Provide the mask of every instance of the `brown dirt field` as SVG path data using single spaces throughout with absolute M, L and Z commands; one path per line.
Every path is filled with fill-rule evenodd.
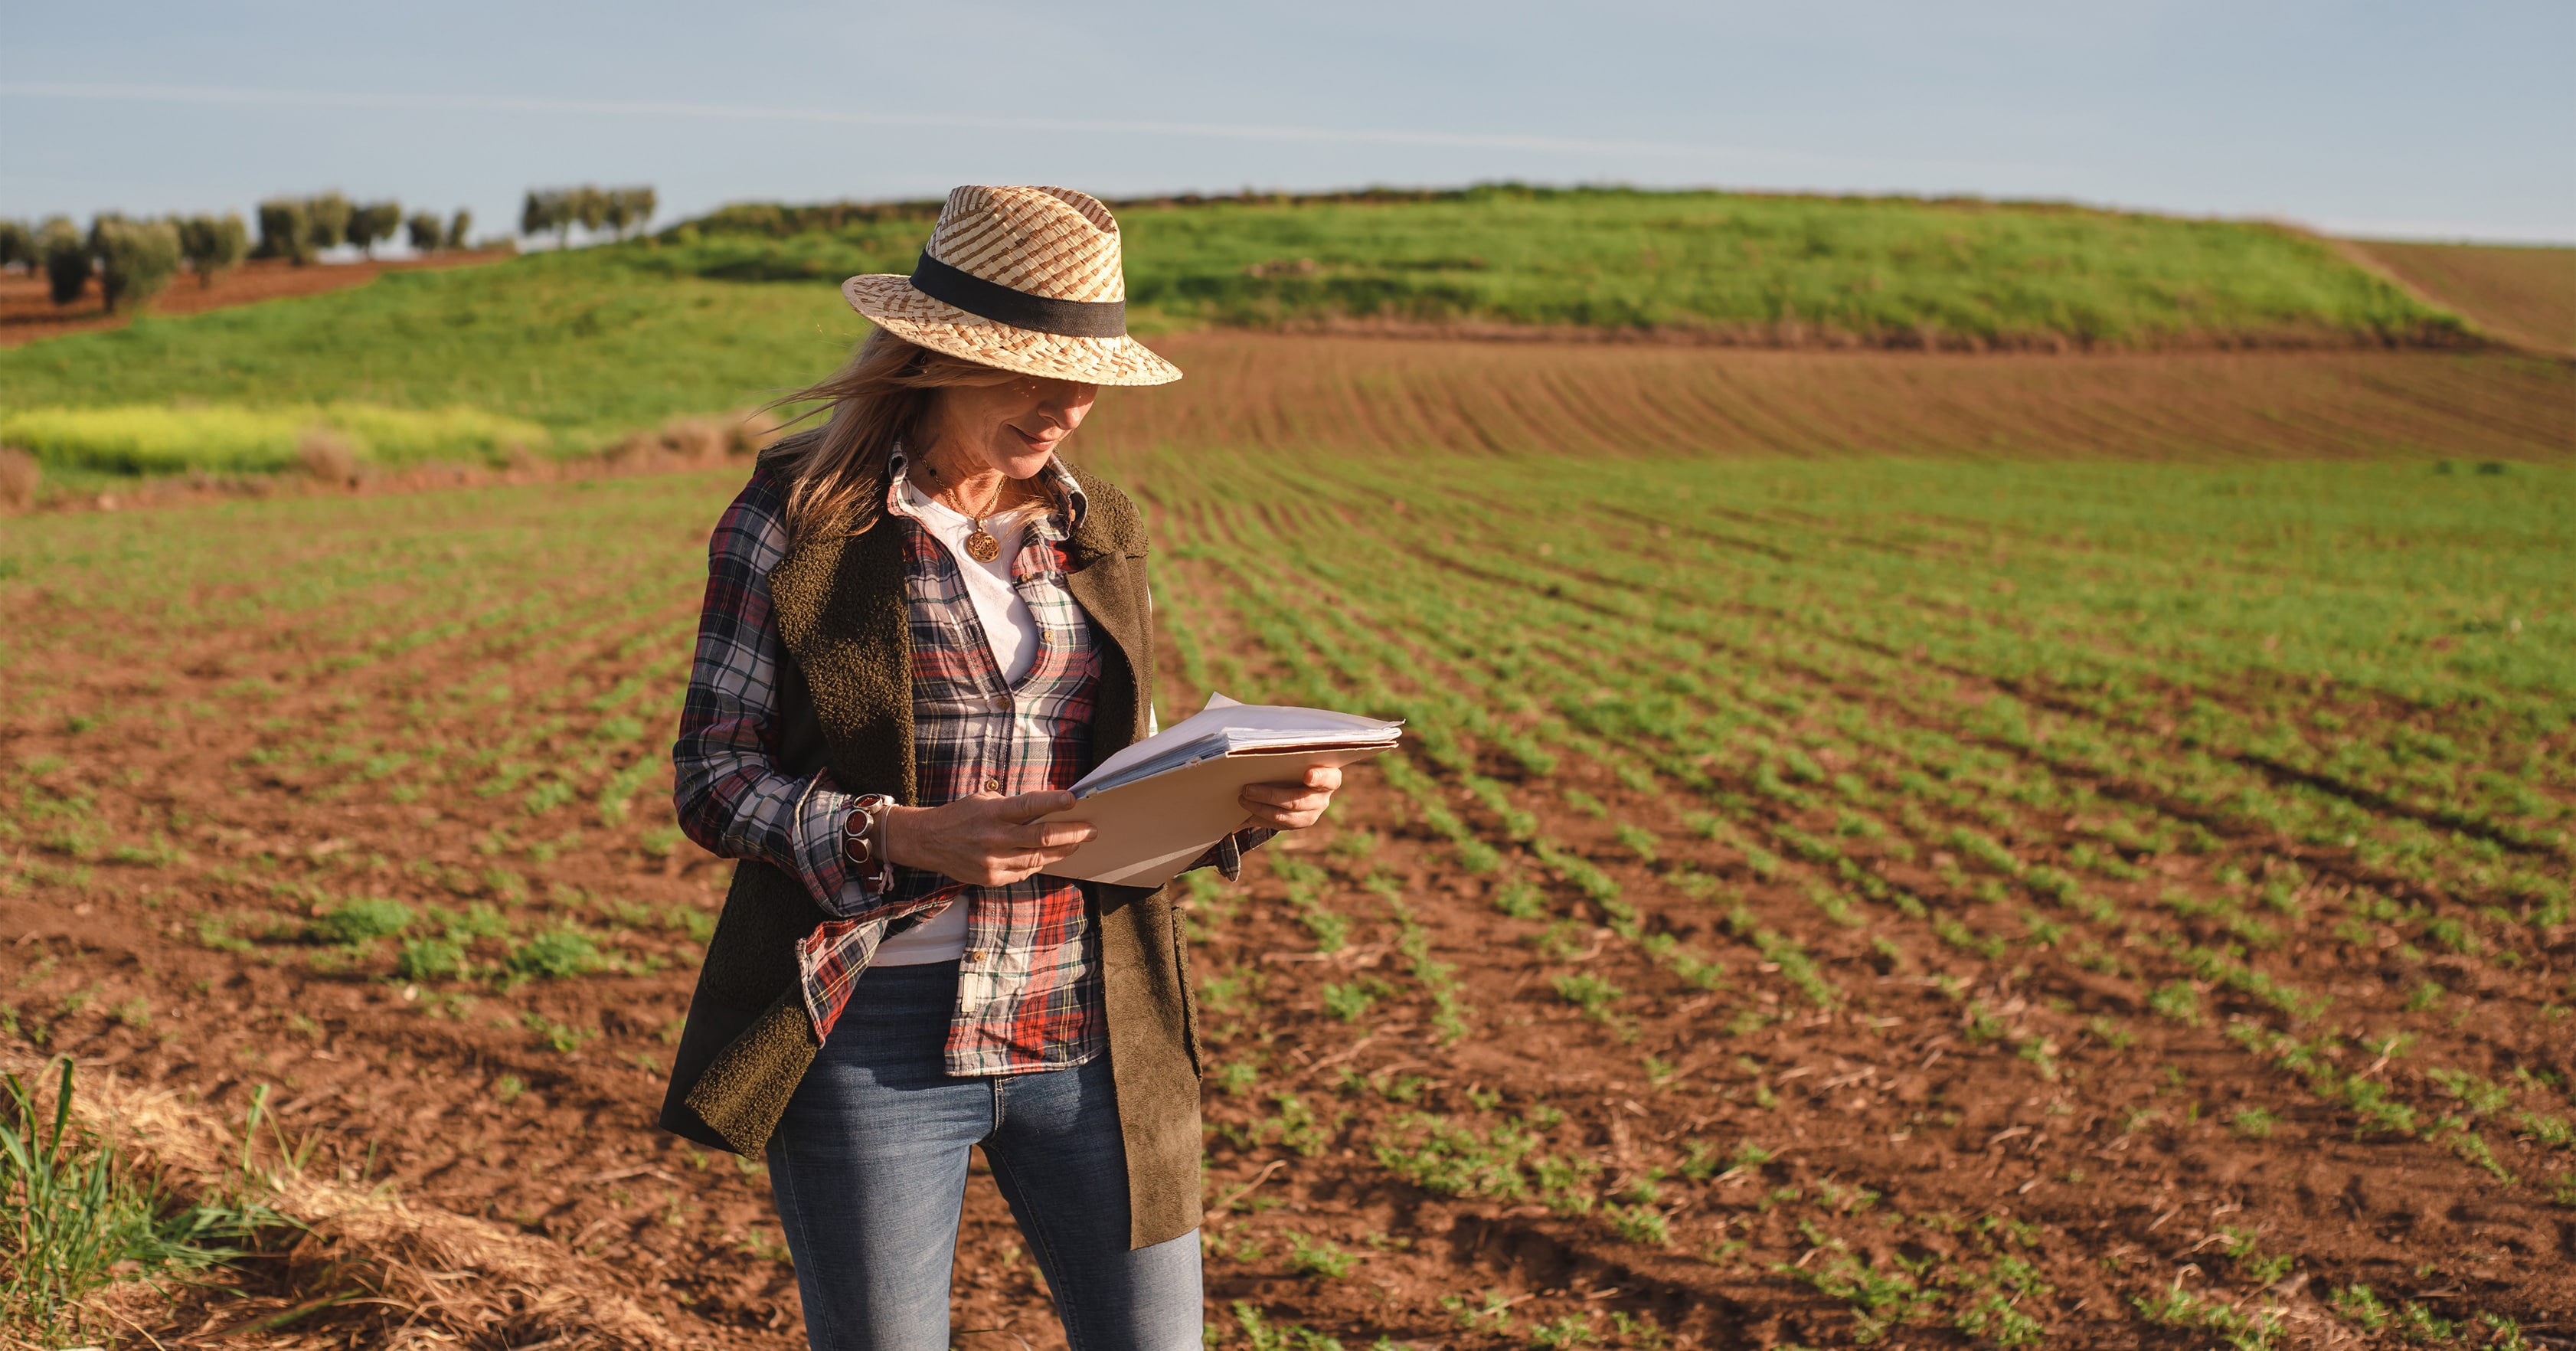
M 2063 959 L 1945 994 L 1935 980 L 1958 956 L 1917 936 L 1873 952 L 1865 930 L 1809 942 L 1854 993 L 1847 1009 L 1806 1008 L 1703 903 L 1671 891 L 1593 816 L 1543 805 L 1540 828 L 1617 878 L 1657 930 L 1721 953 L 1736 973 L 1715 992 L 1691 986 L 1590 920 L 1558 931 L 1494 914 L 1486 881 L 1460 872 L 1372 770 L 1359 770 L 1341 826 L 1285 847 L 1329 873 L 1328 905 L 1355 918 L 1348 946 L 1319 960 L 1270 873 L 1200 915 L 1199 979 L 1236 982 L 1208 1011 L 1210 1042 L 1260 1071 L 1258 1092 L 1210 1087 L 1211 1321 L 1240 1300 L 1343 1338 L 1497 1350 L 1527 1342 L 1465 1328 L 1442 1300 L 1494 1290 L 1527 1325 L 1589 1315 L 1653 1319 L 1681 1346 L 1837 1345 L 1850 1327 L 1840 1304 L 1782 1273 L 1820 1249 L 1774 1202 L 1826 1198 L 1848 1215 L 1879 1205 L 1955 1227 L 1897 1234 L 1868 1252 L 2023 1260 L 2057 1293 L 2050 1345 L 2174 1348 L 2200 1343 L 2143 1335 L 2128 1314 L 2126 1264 L 2222 1266 L 2226 1226 L 2399 1296 L 2430 1290 L 2409 1273 L 2440 1252 L 2446 1277 L 2540 1338 L 2571 1330 L 2576 1223 L 2532 1194 L 2463 1189 L 2465 1164 L 2425 1140 L 2354 1141 L 2347 1125 L 2232 1054 L 2216 1031 L 2133 1018 L 2138 1043 L 2113 1049 L 2085 1036 L 2088 1015 L 2139 1010 Z M 80 871 L 46 866 L 0 907 L 0 980 L 18 1037 L 235 1120 L 261 1082 L 291 1134 L 319 1141 L 314 1171 L 559 1243 L 693 1346 L 801 1346 L 796 1300 L 760 1175 L 652 1131 L 670 1038 L 693 981 L 695 945 L 653 925 L 613 929 L 616 945 L 648 971 L 491 989 L 396 977 L 382 948 L 353 958 L 292 938 L 210 947 L 210 914 L 255 940 L 262 915 L 291 931 L 325 887 L 456 906 L 505 866 L 537 915 L 599 917 L 594 895 L 647 911 L 712 913 L 728 866 L 683 844 L 657 859 L 633 827 L 587 830 L 533 862 L 517 855 L 515 799 L 446 794 L 426 803 L 264 762 L 262 727 L 382 728 L 377 711 L 469 656 L 434 643 L 388 669 L 352 668 L 296 616 L 186 633 L 176 651 L 77 682 L 116 710 L 105 727 L 25 715 L 4 729 L 10 756 L 54 792 L 88 799 L 91 825 L 146 844 Z M 1422 1105 L 1462 1111 L 1481 1094 L 1567 1112 L 1551 1135 L 1636 1178 L 1698 1141 L 1769 1149 L 1672 1215 L 1668 1248 L 1621 1242 L 1600 1219 L 1532 1204 L 1442 1197 L 1399 1182 L 1352 1141 Z M 960 1245 L 955 1324 L 1061 1347 L 1032 1266 L 980 1164 Z M 391 1319 L 378 1309 L 322 1310 L 266 1339 L 210 1335 L 311 1298 L 309 1263 L 232 1293 L 193 1291 L 153 1334 L 165 1345 L 381 1345 Z M 1472 1009 L 1469 1034 L 1451 1045 L 1403 1004 L 1355 1024 L 1326 1012 L 1325 985 L 1395 975 L 1402 935 L 1362 879 L 1395 878 Z M 1672 800 L 1630 792 L 1597 764 L 1561 774 L 1714 875 L 1742 876 L 1743 861 L 1672 820 Z M 1633 1014 L 1595 1022 L 1552 994 L 1533 949 L 1568 942 L 1552 963 L 1615 982 Z M 502 668 L 522 689 L 605 678 L 598 647 L 513 655 Z M 2545 981 L 2443 960 L 2442 979 L 2493 1008 L 2545 1001 Z M 1304 1150 L 1256 1141 L 1278 1091 L 1315 1106 L 1330 1127 Z M 2382 999 L 2385 977 L 2320 952 L 2300 983 L 2353 1001 Z M 2045 1069 L 1962 1025 L 1966 995 L 2057 1053 Z M 1292 1234 L 1361 1255 L 1355 1276 L 1317 1281 L 1290 1269 Z M 2290 1290 L 2292 1346 L 2334 1344 L 2306 1277 Z M 2289 1103 L 2269 1141 L 2238 1140 L 2220 1124 L 2234 1108 Z M 604 643 L 678 642 L 689 596 Z M 1808 905 L 1791 886 L 1744 881 L 1757 913 L 1794 916 Z M 61 634 L 66 598 L 37 593 L 8 618 Z M 1925 864 L 1889 856 L 1871 865 L 1900 886 L 1930 886 Z M 2533 1062 L 2568 1062 L 2537 1025 L 2509 1035 Z M 1899 1346 L 1982 1345 L 1940 1329 L 1913 1328 Z M 2272 841 L 2227 841 L 2219 859 L 2260 864 Z M 2163 874 L 2111 893 L 2145 903 Z M 1176 706 L 1194 698 L 1174 668 L 1163 675 Z M 552 1050 L 547 1027 L 596 1032 Z
M 2460 312 L 2486 330 L 2516 344 L 2561 355 L 2576 355 L 2576 248 L 2439 244 L 2346 240 L 2345 248 L 2437 303 Z
M 2105 355 L 1828 353 L 1542 343 L 1301 337 L 1206 331 L 1155 340 L 1188 376 L 1154 391 L 1106 391 L 1082 435 L 1105 451 L 1206 445 L 1291 452 L 1425 449 L 1589 455 L 1726 454 L 1984 456 L 2206 461 L 2231 457 L 2557 459 L 2576 449 L 2576 369 L 2545 359 L 2438 353 L 2305 353 Z
M 1724 955 L 1730 984 L 1703 991 L 1621 941 L 1577 899 L 1570 929 L 1496 916 L 1487 881 L 1461 872 L 1373 769 L 1355 774 L 1346 820 L 1279 851 L 1322 868 L 1351 942 L 1319 957 L 1265 859 L 1244 892 L 1204 904 L 1200 979 L 1236 982 L 1209 1010 L 1211 1041 L 1260 1072 L 1257 1089 L 1210 1088 L 1210 1320 L 1229 1328 L 1237 1299 L 1343 1339 L 1502 1351 L 1531 1341 L 1468 1325 L 1443 1300 L 1499 1291 L 1521 1324 L 1649 1316 L 1680 1346 L 1842 1345 L 1849 1316 L 1793 1273 L 1838 1260 L 1786 1207 L 1932 1217 L 1862 1254 L 2025 1262 L 2052 1291 L 2051 1345 L 2184 1349 L 2208 1343 L 2138 1328 L 2135 1270 L 2227 1272 L 2226 1227 L 2399 1298 L 2468 1299 L 2521 1318 L 2536 1344 L 2576 1342 L 2576 1223 L 2531 1190 L 2488 1189 L 2458 1156 L 2424 1139 L 2354 1139 L 2348 1120 L 2235 1053 L 2216 1030 L 2136 1016 L 2127 1047 L 2088 1038 L 2086 1018 L 2139 1010 L 2063 955 L 1981 968 L 1909 931 L 1887 948 L 1814 924 L 1811 904 L 1591 763 L 1562 773 L 1705 872 L 1736 882 L 1765 923 L 1786 915 L 1854 993 L 1845 1008 L 1809 1009 L 1711 904 L 1671 889 L 1597 818 L 1529 794 L 1543 830 L 1620 882 L 1652 927 Z M 326 1174 L 561 1245 L 693 1345 L 801 1346 L 797 1300 L 760 1173 L 653 1132 L 664 1063 L 729 866 L 660 831 L 662 704 L 642 705 L 635 820 L 538 823 L 518 792 L 430 791 L 315 757 L 328 745 L 491 758 L 597 756 L 589 713 L 520 745 L 474 724 L 466 689 L 559 693 L 574 712 L 637 678 L 668 694 L 697 602 L 697 551 L 738 470 L 672 478 L 489 485 L 355 501 L 240 502 L 82 523 L 102 553 L 177 546 L 163 584 L 129 595 L 77 569 L 0 590 L 11 695 L 0 741 L 19 802 L 79 803 L 69 822 L 18 812 L 0 893 L 0 997 L 19 1054 L 57 1053 L 235 1121 L 260 1083 Z M 2225 454 L 2562 458 L 2575 439 L 2566 363 L 2506 357 L 2386 354 L 1984 358 L 1585 348 L 1195 334 L 1162 344 L 1193 375 L 1167 397 L 1115 397 L 1084 435 L 1095 455 L 1211 441 L 1280 451 L 1419 446 L 1610 455 L 1674 449 L 2214 458 Z M 1621 1241 L 1601 1215 L 1438 1195 L 1397 1181 L 1360 1142 L 1422 1104 L 1462 1113 L 1486 1096 L 1565 1111 L 1552 1139 L 1676 1201 L 1669 1247 Z M 626 957 L 622 970 L 565 980 L 404 981 L 384 942 L 353 954 L 298 936 L 320 908 L 351 894 L 591 927 Z M 1061 1346 L 1036 1273 L 988 1179 L 967 1197 L 954 1315 L 962 1346 Z M 154 1334 L 166 1345 L 382 1346 L 397 1319 L 378 1308 L 325 1309 L 257 1338 L 216 1333 L 313 1296 L 317 1269 L 286 1262 L 233 1293 L 194 1291 Z M 1351 1022 L 1327 1011 L 1325 987 L 1394 976 L 1405 935 L 1366 881 L 1393 877 L 1473 1011 L 1469 1035 L 1448 1043 L 1406 1002 Z M 2412 969 L 2319 946 L 2298 954 L 2300 983 L 2436 1039 L 2461 1035 L 2435 1013 L 2398 1013 Z M 2432 967 L 2468 1007 L 2513 1014 L 2554 997 L 2545 977 L 2437 954 Z M 2555 1029 L 2512 1021 L 2480 1032 L 2480 1053 L 2576 1072 Z M 1651 1179 L 1696 1141 L 1774 1152 L 1693 1189 Z M 1630 993 L 1623 1019 L 1587 1019 L 1551 990 L 1551 969 L 1599 975 Z M 2302 1273 L 2286 1290 L 2292 1346 L 2345 1339 Z M 2337 852 L 2230 838 L 2190 869 L 2294 855 L 2332 879 Z M 316 608 L 296 588 L 345 560 L 384 560 L 382 576 Z M 1302 1150 L 1276 1139 L 1273 1092 L 1293 1093 L 1331 1127 Z M 1362 1256 L 1344 1280 L 1298 1274 L 1291 1234 Z M 2280 1109 L 2268 1141 L 2240 1140 L 2219 1122 L 2250 1105 Z M 1896 883 L 1937 891 L 1925 863 L 1889 854 L 1867 864 Z M 1908 1327 L 1894 1346 L 1985 1346 L 1952 1329 Z M 415 634 L 377 621 L 392 596 L 437 618 Z M 535 602 L 492 597 L 494 578 L 554 580 Z M 2150 909 L 2163 873 L 2103 890 Z M 2001 1041 L 1968 1024 L 1969 996 L 2015 1030 Z M 1199 612 L 1201 643 L 1257 644 Z M 556 537 L 572 518 L 612 521 L 596 535 Z M 1187 578 L 1222 586 L 1221 562 L 1193 561 Z M 1169 664 L 1165 707 L 1196 697 Z M 2459 1291 L 2422 1282 L 2429 1255 Z M 2050 1067 L 2005 1046 L 2055 1046 Z
M 211 286 L 201 286 L 193 274 L 183 272 L 171 286 L 144 307 L 148 314 L 184 315 L 278 299 L 319 294 L 361 285 L 388 271 L 432 270 L 494 262 L 512 256 L 507 250 L 440 253 L 417 259 L 319 263 L 299 267 L 282 260 L 256 259 L 219 277 Z M 39 274 L 0 273 L 0 347 L 10 347 L 71 333 L 120 327 L 131 315 L 108 315 L 97 280 L 93 279 L 79 303 L 58 307 L 51 301 L 46 280 Z
M 2576 450 L 2576 365 L 2521 355 L 2387 352 L 2073 355 L 1762 351 L 1641 345 L 1293 336 L 1219 331 L 1164 336 L 1154 342 L 1190 375 L 1154 391 L 1105 391 L 1081 435 L 1104 456 L 1199 444 L 1291 453 L 1440 449 L 1499 453 L 1981 456 L 2206 461 L 2239 457 L 2560 460 Z M 276 476 L 202 476 L 133 481 L 104 495 L 49 496 L 47 507 L 72 510 L 340 490 Z M 449 464 L 375 475 L 364 486 L 369 494 L 484 483 L 588 477 L 622 470 L 614 447 L 606 456 L 504 471 Z M 624 468 L 657 472 L 673 466 L 650 455 Z

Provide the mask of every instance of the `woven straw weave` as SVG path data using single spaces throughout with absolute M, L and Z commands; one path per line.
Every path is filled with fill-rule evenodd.
M 933 258 L 986 281 L 1049 299 L 1095 303 L 1125 300 L 1118 225 L 1104 204 L 1085 194 L 1055 187 L 965 186 L 950 193 L 926 250 Z M 985 319 L 916 291 L 905 275 L 873 274 L 848 278 L 842 291 L 855 310 L 907 341 L 1001 369 L 1103 385 L 1153 385 L 1178 380 L 1182 372 L 1130 337 L 1093 338 L 1035 332 Z

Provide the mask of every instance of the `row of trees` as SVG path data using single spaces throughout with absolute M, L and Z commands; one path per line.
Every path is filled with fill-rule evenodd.
M 240 263 L 248 252 L 247 232 L 239 214 L 136 220 L 117 213 L 100 213 L 85 234 L 67 217 L 55 216 L 34 227 L 11 221 L 0 221 L 0 265 L 21 264 L 47 275 L 51 299 L 60 306 L 77 302 L 93 276 L 98 277 L 110 311 L 145 299 L 165 288 L 183 265 L 196 273 L 202 286 Z
M 255 257 L 283 258 L 300 265 L 318 251 L 349 243 L 371 257 L 374 245 L 407 233 L 410 246 L 420 252 L 465 248 L 472 223 L 471 212 L 461 208 L 444 222 L 433 212 L 419 211 L 407 217 L 396 200 L 354 204 L 336 191 L 306 198 L 277 198 L 264 201 L 257 207 L 260 241 Z
M 433 211 L 404 212 L 397 200 L 355 203 L 336 191 L 308 197 L 270 199 L 257 205 L 257 249 L 239 213 L 142 220 L 102 212 L 84 234 L 69 217 L 55 216 L 36 226 L 0 219 L 0 266 L 21 265 L 47 275 L 55 304 L 76 303 L 91 277 L 99 277 L 110 311 L 139 302 L 165 288 L 184 265 L 204 286 L 248 257 L 281 258 L 301 266 L 322 250 L 349 244 L 371 257 L 374 245 L 405 235 L 416 252 L 465 248 L 474 217 L 461 207 L 444 221 Z M 648 186 L 603 189 L 587 186 L 529 191 L 520 221 L 523 236 L 553 232 L 564 245 L 575 224 L 591 233 L 612 232 L 619 240 L 646 227 L 657 208 L 656 192 Z
M 406 217 L 396 201 L 355 205 L 336 192 L 313 197 L 272 199 L 258 205 L 258 248 L 252 249 L 247 227 L 238 212 L 144 220 L 109 212 L 98 215 L 85 233 L 69 217 L 55 216 L 37 225 L 0 219 L 0 266 L 21 265 L 47 276 L 52 300 L 60 306 L 78 302 L 92 276 L 97 277 L 111 312 L 162 291 L 184 265 L 205 286 L 249 257 L 282 258 L 301 265 L 321 250 L 348 243 L 371 255 L 373 246 L 407 232 L 412 249 L 425 252 L 464 247 L 472 222 L 471 212 L 461 209 L 445 220 L 426 210 Z
M 526 194 L 519 231 L 525 237 L 555 232 L 559 245 L 568 245 L 571 228 L 577 224 L 594 235 L 606 229 L 620 239 L 646 226 L 657 208 L 657 195 L 651 186 L 600 189 L 594 186 L 532 190 Z

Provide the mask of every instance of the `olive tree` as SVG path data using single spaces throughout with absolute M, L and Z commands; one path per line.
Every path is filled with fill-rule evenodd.
M 40 262 L 35 232 L 23 222 L 12 220 L 0 220 L 0 269 L 24 263 L 33 272 Z
M 57 216 L 47 220 L 38 230 L 38 244 L 49 283 L 50 299 L 58 306 L 72 305 L 80 299 L 94 270 L 94 263 L 86 241 L 70 218 Z
M 177 222 L 180 251 L 187 265 L 198 277 L 201 288 L 209 286 L 215 277 L 240 264 L 248 250 L 247 230 L 238 213 L 227 213 L 221 217 L 198 215 Z
M 94 224 L 90 241 L 92 251 L 101 263 L 101 277 L 106 306 L 110 312 L 138 305 L 166 287 L 181 265 L 181 248 L 178 228 L 169 221 L 135 221 L 112 215 L 101 215 Z
M 444 245 L 447 249 L 462 249 L 468 246 L 468 238 L 473 219 L 471 211 L 460 207 L 449 220 Z
M 418 253 L 429 253 L 440 249 L 443 237 L 442 225 L 436 213 L 424 210 L 412 214 L 404 224 L 409 246 Z
M 569 229 L 573 221 L 567 194 L 560 190 L 531 190 L 526 194 L 520 226 L 521 236 L 533 236 L 552 231 L 559 233 L 559 243 L 568 242 Z
M 587 232 L 595 234 L 604 226 L 608 207 L 608 196 L 595 187 L 585 185 L 568 193 L 570 214 Z
M 312 227 L 308 202 L 303 199 L 279 198 L 260 202 L 256 212 L 260 237 L 255 256 L 263 258 L 282 258 L 299 265 L 307 261 L 311 252 Z
M 399 202 L 388 200 L 354 207 L 350 214 L 347 232 L 348 241 L 361 249 L 362 253 L 371 257 L 373 243 L 391 239 L 404 223 Z
M 605 221 L 621 240 L 627 236 L 630 230 L 640 231 L 649 221 L 658 205 L 655 190 L 649 186 L 610 189 L 606 193 Z
M 314 248 L 329 249 L 347 241 L 353 213 L 351 205 L 343 195 L 336 191 L 315 196 L 307 201 L 308 239 Z

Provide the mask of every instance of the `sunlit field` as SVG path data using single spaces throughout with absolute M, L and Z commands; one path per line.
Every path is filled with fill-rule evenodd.
M 1132 488 L 1154 527 L 1166 721 L 1215 692 L 1406 718 L 1407 749 L 1360 772 L 1325 830 L 1258 854 L 1241 887 L 1191 880 L 1192 963 L 1207 1064 L 1210 1339 L 1227 1346 L 2098 1345 L 2306 1345 L 2378 1326 L 2469 1346 L 2576 1304 L 2557 1238 L 2576 1199 L 2570 917 L 2576 476 L 2532 459 L 2194 462 L 1340 449 L 1329 436 L 1250 449 L 1155 434 L 1142 414 L 1103 423 L 1091 464 Z M 791 1345 L 795 1300 L 759 1170 L 650 1131 L 669 1050 L 730 865 L 696 852 L 668 821 L 666 750 L 702 582 L 704 535 L 744 468 L 683 475 L 18 519 L 0 539 L 0 804 L 1 1030 L 239 1124 L 256 1092 L 308 1143 L 304 1166 L 546 1242 L 677 1331 L 728 1345 Z M 989 1184 L 975 1182 L 959 1262 L 958 1324 L 1053 1336 L 1034 1271 Z M 307 1301 L 295 1262 L 245 1258 L 173 1320 L 245 1320 Z M 312 1336 L 375 1335 L 400 1313 L 358 1303 L 298 1316 Z

